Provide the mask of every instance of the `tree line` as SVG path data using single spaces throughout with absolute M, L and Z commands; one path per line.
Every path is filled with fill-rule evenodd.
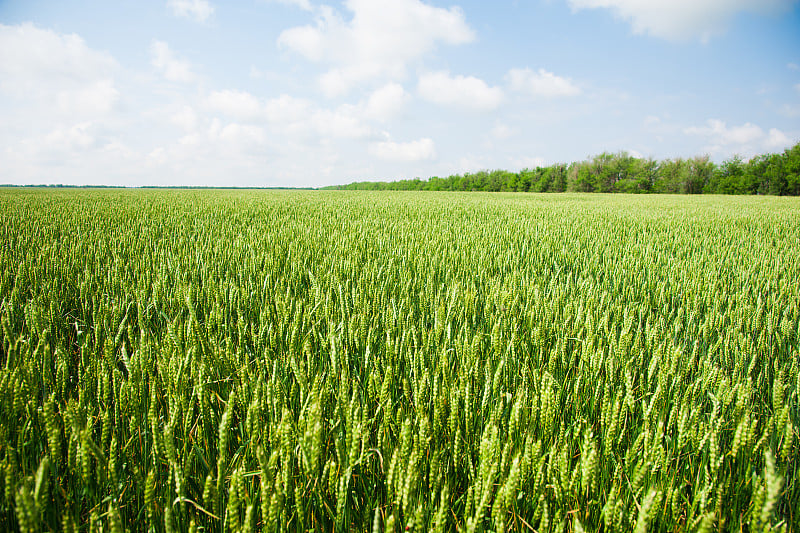
M 567 164 L 561 163 L 513 172 L 502 170 L 483 170 L 473 173 L 455 174 L 448 177 L 432 177 L 426 180 L 418 178 L 388 182 L 380 181 L 365 181 L 325 188 L 348 190 L 396 190 L 518 192 L 594 192 L 617 193 L 741 194 L 800 195 L 800 142 L 780 153 L 760 155 L 746 161 L 737 155 L 717 165 L 707 156 L 658 160 L 635 157 L 625 152 L 613 153 L 605 152 L 583 161 Z

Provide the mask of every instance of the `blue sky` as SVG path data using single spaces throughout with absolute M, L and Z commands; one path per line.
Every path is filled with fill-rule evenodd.
M 657 159 L 708 154 L 715 160 L 779 151 L 800 141 L 800 2 L 793 0 L 515 0 L 445 2 L 421 0 L 350 0 L 324 3 L 316 0 L 138 0 L 56 2 L 0 0 L 0 183 L 161 185 L 318 186 L 362 180 L 387 180 L 499 168 L 511 170 L 582 159 L 604 151 L 623 151 Z

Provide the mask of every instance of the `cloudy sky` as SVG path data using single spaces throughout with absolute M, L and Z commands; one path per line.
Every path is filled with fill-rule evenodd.
M 607 150 L 658 158 L 709 154 L 714 160 L 782 150 L 800 140 L 800 2 L 796 0 L 349 0 L 142 0 L 88 1 L 0 0 L 0 183 L 160 185 L 317 186 L 361 180 L 440 176 L 484 169 L 510 169 L 578 160 Z

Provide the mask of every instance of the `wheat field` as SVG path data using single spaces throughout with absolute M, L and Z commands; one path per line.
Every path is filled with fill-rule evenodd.
M 293 191 L 0 189 L 0 327 L 0 529 L 11 531 L 553 531 L 800 531 L 800 443 L 800 199 L 778 198 Z

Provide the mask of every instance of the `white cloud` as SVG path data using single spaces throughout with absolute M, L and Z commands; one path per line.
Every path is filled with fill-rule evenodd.
M 476 157 L 472 155 L 461 157 L 455 165 L 455 172 L 460 173 L 470 173 L 488 169 L 491 166 L 485 156 Z
M 227 123 L 217 118 L 210 119 L 206 117 L 199 120 L 195 128 L 176 139 L 151 149 L 143 159 L 143 163 L 156 178 L 166 173 L 174 173 L 174 179 L 186 184 L 197 183 L 213 183 L 221 185 L 230 184 L 226 181 L 239 173 L 253 181 L 254 172 L 263 177 L 265 162 L 269 160 L 273 150 L 269 133 L 264 126 L 234 122 Z
M 788 118 L 795 118 L 800 117 L 800 105 L 790 104 L 785 104 L 780 108 L 780 113 L 784 116 Z
M 84 119 L 108 113 L 121 97 L 112 78 L 119 67 L 110 54 L 90 49 L 80 36 L 73 34 L 65 35 L 39 28 L 29 23 L 16 26 L 0 25 L 0 91 L 34 104 L 40 109 L 61 117 L 79 117 Z
M 3 153 L 3 163 L 0 167 L 0 181 L 22 183 L 45 183 L 64 182 L 65 176 L 85 182 L 96 181 L 95 176 L 105 176 L 131 152 L 116 136 L 123 106 L 119 105 L 124 91 L 120 89 L 117 79 L 126 73 L 109 53 L 90 48 L 83 38 L 75 34 L 63 34 L 27 23 L 17 25 L 0 25 L 0 124 L 0 149 Z M 120 174 L 131 168 L 130 159 L 124 159 L 127 165 L 119 169 Z
M 790 138 L 780 130 L 772 127 L 767 134 L 758 126 L 751 123 L 730 127 L 723 121 L 715 119 L 709 119 L 703 127 L 691 127 L 684 129 L 684 134 L 706 138 L 709 144 L 704 148 L 714 156 L 726 157 L 736 153 L 747 157 L 766 151 L 771 151 L 783 149 L 791 144 Z
M 490 136 L 495 139 L 500 140 L 504 140 L 509 138 L 513 136 L 518 133 L 516 130 L 503 123 L 496 123 L 490 132 Z
M 543 167 L 547 165 L 547 160 L 543 158 L 539 157 L 533 157 L 527 156 L 525 157 L 511 158 L 512 168 L 519 169 L 534 169 L 538 167 Z
M 347 26 L 336 11 L 327 6 L 323 6 L 317 15 L 316 24 L 294 27 L 283 31 L 278 38 L 278 44 L 287 48 L 314 62 L 320 62 L 327 58 L 330 62 L 343 60 L 334 56 L 335 50 L 329 48 L 332 43 L 342 47 L 348 43 L 344 42 L 349 38 Z
M 40 144 L 40 147 L 56 150 L 83 150 L 93 146 L 95 143 L 95 137 L 91 131 L 92 123 L 84 122 L 65 128 L 58 128 L 52 131 L 43 138 L 44 142 Z
M 645 127 L 657 126 L 661 124 L 661 118 L 657 116 L 653 115 L 649 115 L 644 118 L 643 123 Z
M 270 2 L 283 4 L 293 6 L 299 7 L 299 8 L 310 12 L 313 8 L 309 0 L 267 0 Z
M 501 104 L 504 97 L 502 89 L 488 86 L 483 80 L 475 77 L 458 75 L 453 77 L 447 72 L 442 71 L 424 74 L 420 78 L 418 84 L 418 92 L 422 98 L 431 102 L 443 105 L 450 105 L 463 108 L 485 111 L 495 109 Z
M 13 143 L 7 151 L 6 166 L 0 170 L 0 178 L 5 175 L 12 176 L 15 182 L 43 184 L 48 183 L 110 183 L 109 177 L 126 175 L 139 170 L 137 164 L 139 160 L 136 153 L 121 140 L 114 137 L 101 122 L 85 121 L 67 125 L 56 125 L 41 134 L 34 134 Z
M 153 40 L 150 47 L 151 59 L 151 64 L 169 81 L 183 83 L 187 83 L 195 81 L 196 77 L 192 71 L 191 66 L 187 61 L 176 56 L 167 43 L 159 40 Z
M 712 36 L 722 32 L 729 21 L 739 12 L 764 13 L 775 13 L 790 8 L 797 0 L 566 0 L 573 10 L 592 8 L 604 8 L 612 10 L 616 16 L 630 22 L 635 33 L 642 34 L 650 34 L 654 36 L 671 40 L 699 39 L 706 41 Z
M 287 73 L 275 70 L 263 70 L 255 65 L 251 65 L 249 71 L 249 77 L 253 79 L 266 80 L 273 82 L 282 83 L 286 81 L 286 74 Z
M 533 96 L 550 98 L 564 96 L 572 96 L 580 94 L 580 89 L 576 86 L 567 78 L 561 77 L 542 69 L 535 72 L 528 68 L 521 69 L 516 68 L 510 70 L 507 76 L 511 89 L 517 91 Z
M 280 34 L 278 44 L 312 61 L 329 65 L 329 69 L 320 79 L 321 88 L 329 97 L 344 94 L 356 85 L 376 79 L 396 80 L 404 77 L 408 65 L 420 59 L 440 43 L 456 45 L 474 40 L 474 33 L 466 23 L 463 13 L 456 7 L 447 9 L 430 6 L 418 0 L 346 0 L 345 6 L 352 14 L 352 19 L 346 20 L 334 9 L 324 6 L 317 10 L 315 24 L 290 28 Z
M 308 100 L 303 99 L 284 94 L 276 98 L 268 100 L 265 105 L 265 115 L 267 120 L 274 123 L 288 123 L 300 121 L 309 116 L 312 105 Z
M 198 115 L 194 109 L 188 105 L 184 105 L 181 109 L 171 114 L 169 120 L 172 124 L 186 131 L 191 131 L 197 128 L 199 121 Z
M 728 127 L 724 121 L 713 119 L 709 119 L 705 127 L 691 127 L 686 129 L 685 133 L 692 135 L 696 135 L 708 137 L 713 139 L 718 143 L 723 145 L 742 144 L 750 143 L 764 136 L 763 130 L 759 127 L 750 123 L 746 123 L 740 126 Z
M 172 11 L 175 16 L 191 19 L 201 23 L 206 21 L 214 14 L 214 7 L 206 0 L 168 0 L 167 5 Z
M 218 114 L 225 120 L 232 120 L 238 123 L 265 126 L 275 135 L 285 140 L 304 143 L 313 142 L 330 142 L 337 139 L 364 140 L 376 138 L 377 131 L 368 123 L 370 119 L 378 119 L 387 117 L 394 113 L 397 104 L 393 99 L 402 96 L 403 92 L 398 93 L 396 87 L 387 86 L 373 93 L 373 97 L 357 105 L 343 104 L 333 108 L 322 107 L 311 101 L 284 94 L 278 97 L 263 101 L 248 92 L 236 90 L 224 90 L 211 92 L 203 100 L 203 107 L 213 114 Z
M 775 128 L 770 128 L 768 135 L 763 144 L 768 150 L 781 150 L 791 145 L 792 143 L 791 139 L 783 132 Z
M 69 114 L 74 113 L 83 115 L 88 114 L 105 114 L 112 110 L 119 99 L 119 92 L 115 87 L 113 80 L 107 79 L 102 79 L 86 84 L 82 87 L 58 91 L 55 101 L 57 110 L 62 114 Z
M 402 86 L 396 83 L 389 83 L 374 91 L 369 97 L 365 105 L 365 116 L 374 119 L 381 121 L 386 121 L 398 115 L 409 100 L 409 96 L 405 91 Z
M 369 107 L 344 104 L 334 108 L 319 107 L 307 100 L 285 95 L 262 102 L 255 96 L 248 92 L 235 90 L 223 90 L 210 93 L 204 100 L 205 108 L 214 113 L 218 113 L 237 122 L 255 124 L 271 124 L 279 135 L 305 137 L 314 136 L 324 139 L 364 139 L 374 137 L 375 133 L 365 120 L 368 114 Z M 371 111 L 378 112 L 389 112 L 386 108 L 379 107 Z
M 90 49 L 81 37 L 75 34 L 59 34 L 51 30 L 38 28 L 29 22 L 15 26 L 0 25 L 0 89 L 27 93 L 32 89 L 38 89 L 44 81 L 49 85 L 70 82 L 82 82 L 95 80 L 99 77 L 106 76 L 117 66 L 110 54 Z
M 213 111 L 219 112 L 242 122 L 249 122 L 263 120 L 266 116 L 264 107 L 255 96 L 247 92 L 232 90 L 223 90 L 210 93 L 206 99 L 206 105 Z
M 342 105 L 333 110 L 325 109 L 319 109 L 314 112 L 310 120 L 310 124 L 315 132 L 324 138 L 367 139 L 375 136 L 375 131 L 367 124 L 362 119 L 358 110 L 355 106 L 347 105 Z
M 231 123 L 223 127 L 218 133 L 219 139 L 243 150 L 251 150 L 260 151 L 266 144 L 267 140 L 267 136 L 264 128 L 253 125 L 235 123 Z
M 369 145 L 369 153 L 377 158 L 390 161 L 411 162 L 436 159 L 435 142 L 429 138 L 423 138 L 415 141 L 405 142 L 394 142 L 390 141 L 374 142 Z

